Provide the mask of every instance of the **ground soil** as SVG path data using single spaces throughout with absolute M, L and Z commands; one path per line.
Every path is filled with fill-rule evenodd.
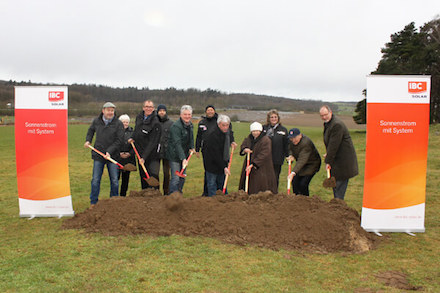
M 131 191 L 129 197 L 117 197 L 99 201 L 97 205 L 64 221 L 63 228 L 83 229 L 88 232 L 98 232 L 107 235 L 125 235 L 146 234 L 154 236 L 182 235 L 187 236 L 199 236 L 215 238 L 227 243 L 258 246 L 273 249 L 284 249 L 303 250 L 321 253 L 338 252 L 361 253 L 377 247 L 378 237 L 371 233 L 365 232 L 360 226 L 360 216 L 355 210 L 347 206 L 344 201 L 336 199 L 326 202 L 316 196 L 312 197 L 279 194 L 275 195 L 269 192 L 263 192 L 253 195 L 248 195 L 242 191 L 226 195 L 219 195 L 212 197 L 183 197 L 178 193 L 163 197 L 158 190 L 151 189 L 138 192 Z

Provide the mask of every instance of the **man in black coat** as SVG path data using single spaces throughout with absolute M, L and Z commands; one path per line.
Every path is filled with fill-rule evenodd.
M 164 178 L 163 183 L 163 190 L 165 196 L 169 194 L 170 170 L 170 165 L 168 160 L 166 157 L 166 150 L 168 146 L 168 141 L 169 131 L 173 123 L 173 121 L 168 118 L 167 113 L 167 109 L 165 105 L 161 104 L 157 106 L 157 113 L 161 127 L 160 149 L 159 150 L 159 166 L 162 160 L 163 174 Z
M 331 170 L 331 174 L 336 180 L 336 186 L 333 190 L 334 196 L 335 198 L 344 199 L 349 179 L 357 175 L 358 173 L 358 166 L 357 157 L 351 137 L 347 128 L 343 121 L 341 120 L 333 114 L 329 106 L 325 105 L 320 108 L 320 114 L 321 118 L 324 122 L 324 129 L 323 136 L 326 149 L 325 159 L 326 169 Z
M 117 119 L 115 113 L 116 106 L 110 102 L 106 102 L 103 106 L 101 114 L 96 118 L 94 119 L 87 132 L 86 141 L 84 147 L 88 148 L 92 141 L 96 132 L 96 137 L 94 147 L 99 151 L 105 154 L 106 158 L 104 158 L 96 152 L 92 150 L 92 158 L 94 162 L 93 167 L 93 172 L 91 184 L 90 202 L 92 207 L 97 203 L 100 191 L 100 184 L 104 167 L 106 164 L 110 179 L 110 197 L 118 196 L 119 194 L 118 166 L 105 159 L 111 157 L 116 158 L 119 156 L 120 148 L 123 142 L 124 136 L 124 128 L 122 122 Z
M 214 196 L 218 190 L 222 190 L 225 180 L 225 175 L 229 174 L 228 165 L 230 150 L 230 118 L 225 115 L 218 115 L 217 124 L 204 141 L 204 148 L 203 159 L 208 193 L 207 196 Z
M 161 125 L 154 109 L 154 103 L 150 100 L 146 100 L 143 104 L 143 111 L 138 114 L 136 118 L 135 127 L 133 135 L 135 146 L 141 158 L 140 158 L 139 162 L 145 164 L 145 166 L 149 175 L 158 179 L 160 166 L 159 161 L 159 146 L 161 134 Z M 159 188 L 158 186 L 154 187 L 149 185 L 144 179 L 146 176 L 142 167 L 140 167 L 139 171 L 142 189 L 151 188 Z
M 195 149 L 198 158 L 200 150 L 205 157 L 204 150 L 204 143 L 209 134 L 215 129 L 217 128 L 217 123 L 218 115 L 213 105 L 208 105 L 205 109 L 205 115 L 207 116 L 202 116 L 202 118 L 198 125 L 198 129 L 196 138 Z M 236 148 L 237 144 L 235 142 L 232 129 L 232 124 L 229 124 L 230 131 L 229 132 L 230 137 L 230 141 Z M 205 169 L 204 180 L 204 190 L 202 196 L 207 196 L 208 194 L 206 178 L 206 171 Z

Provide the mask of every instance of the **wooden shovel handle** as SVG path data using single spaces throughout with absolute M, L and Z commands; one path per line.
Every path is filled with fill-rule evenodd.
M 130 142 L 133 148 L 138 159 L 138 161 L 144 171 L 145 174 L 148 180 L 150 177 L 146 169 L 144 164 L 140 162 L 141 158 L 132 140 L 131 142 Z
M 110 157 L 106 157 L 106 155 L 92 146 L 90 145 L 87 146 L 102 156 L 106 159 L 113 163 L 117 165 L 121 168 L 123 168 L 123 166 L 119 163 Z

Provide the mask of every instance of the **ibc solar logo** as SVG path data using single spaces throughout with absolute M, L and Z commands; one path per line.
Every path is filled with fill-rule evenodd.
M 63 101 L 64 99 L 64 92 L 60 91 L 50 91 L 49 94 L 48 98 L 50 102 L 56 102 Z
M 411 93 L 415 94 L 416 93 L 422 93 L 427 91 L 427 82 L 423 82 L 409 81 L 408 84 L 408 92 Z

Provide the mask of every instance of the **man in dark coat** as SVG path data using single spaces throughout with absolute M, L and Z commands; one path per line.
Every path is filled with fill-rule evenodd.
M 331 171 L 331 175 L 336 178 L 336 186 L 333 190 L 334 196 L 335 198 L 344 199 L 349 179 L 357 175 L 358 173 L 358 164 L 355 149 L 348 130 L 345 124 L 337 117 L 333 114 L 329 106 L 324 105 L 320 109 L 320 114 L 321 118 L 324 122 L 324 131 L 323 133 L 324 143 L 326 147 L 325 161 L 327 169 Z
M 263 129 L 261 123 L 255 122 L 250 125 L 251 134 L 245 138 L 240 148 L 240 155 L 244 155 L 250 152 L 250 164 L 247 168 L 247 161 L 245 158 L 243 165 L 240 179 L 239 188 L 241 190 L 245 190 L 246 172 L 248 168 L 249 174 L 249 179 L 248 194 L 255 194 L 259 192 L 268 190 L 273 193 L 277 193 L 277 190 L 275 174 L 273 168 L 271 144 L 272 144 L 270 138 L 265 135 L 262 131 Z
M 88 148 L 92 141 L 95 133 L 96 133 L 96 137 L 94 147 L 99 151 L 105 154 L 106 157 L 104 158 L 96 152 L 92 150 L 92 158 L 94 162 L 93 167 L 93 172 L 91 184 L 90 202 L 92 207 L 97 203 L 100 191 L 100 184 L 104 167 L 106 164 L 110 179 L 110 197 L 118 196 L 119 192 L 118 167 L 106 159 L 107 158 L 118 158 L 120 149 L 124 136 L 124 130 L 122 122 L 117 119 L 115 113 L 116 106 L 110 102 L 106 102 L 103 106 L 101 114 L 96 118 L 94 119 L 87 132 L 86 141 L 84 147 Z
M 316 173 L 320 170 L 321 160 L 319 153 L 314 144 L 306 135 L 302 134 L 298 128 L 294 128 L 288 131 L 289 145 L 289 155 L 288 160 L 291 161 L 296 160 L 296 163 L 291 172 L 288 176 L 288 180 L 293 181 L 293 194 L 309 196 L 309 186 L 310 182 Z
M 206 178 L 208 192 L 207 196 L 214 196 L 218 190 L 222 190 L 225 180 L 225 175 L 229 174 L 228 165 L 230 151 L 230 118 L 225 115 L 218 115 L 217 124 L 212 132 L 207 137 L 204 142 L 204 149 L 203 160 Z
M 160 149 L 159 152 L 159 166 L 162 160 L 163 177 L 164 175 L 163 184 L 163 189 L 164 195 L 168 195 L 169 193 L 170 171 L 170 167 L 168 159 L 166 157 L 166 151 L 168 147 L 168 137 L 170 128 L 173 123 L 173 121 L 168 118 L 167 113 L 167 109 L 165 105 L 161 104 L 157 107 L 157 113 L 161 127 Z
M 209 105 L 205 107 L 205 116 L 203 116 L 198 125 L 197 135 L 196 136 L 195 149 L 197 157 L 199 157 L 199 152 L 201 151 L 204 157 L 204 142 L 210 133 L 217 127 L 217 123 L 218 115 L 213 105 Z M 230 132 L 229 130 L 231 144 L 235 147 L 237 146 L 234 139 L 232 128 L 232 124 L 230 124 Z M 207 196 L 208 194 L 206 176 L 206 171 L 205 169 L 204 180 L 204 190 L 202 196 Z
M 171 177 L 169 191 L 170 194 L 177 191 L 182 193 L 185 180 L 186 178 L 176 175 L 176 171 L 181 171 L 181 169 L 187 166 L 189 154 L 194 152 L 193 125 L 191 121 L 193 108 L 189 105 L 185 105 L 181 107 L 180 114 L 180 118 L 171 126 L 168 139 L 168 147 L 166 151 L 166 158 L 170 161 Z M 186 170 L 184 172 L 185 175 Z
M 135 127 L 133 135 L 135 146 L 141 158 L 140 162 L 145 164 L 145 166 L 149 175 L 158 179 L 160 166 L 159 161 L 159 155 L 158 151 L 159 147 L 161 132 L 161 125 L 154 109 L 154 102 L 148 100 L 143 103 L 143 111 L 138 114 L 136 118 Z M 144 170 L 140 166 L 139 171 L 142 189 L 148 188 L 150 187 L 158 189 L 158 186 L 154 187 L 149 185 L 144 179 L 146 176 Z

